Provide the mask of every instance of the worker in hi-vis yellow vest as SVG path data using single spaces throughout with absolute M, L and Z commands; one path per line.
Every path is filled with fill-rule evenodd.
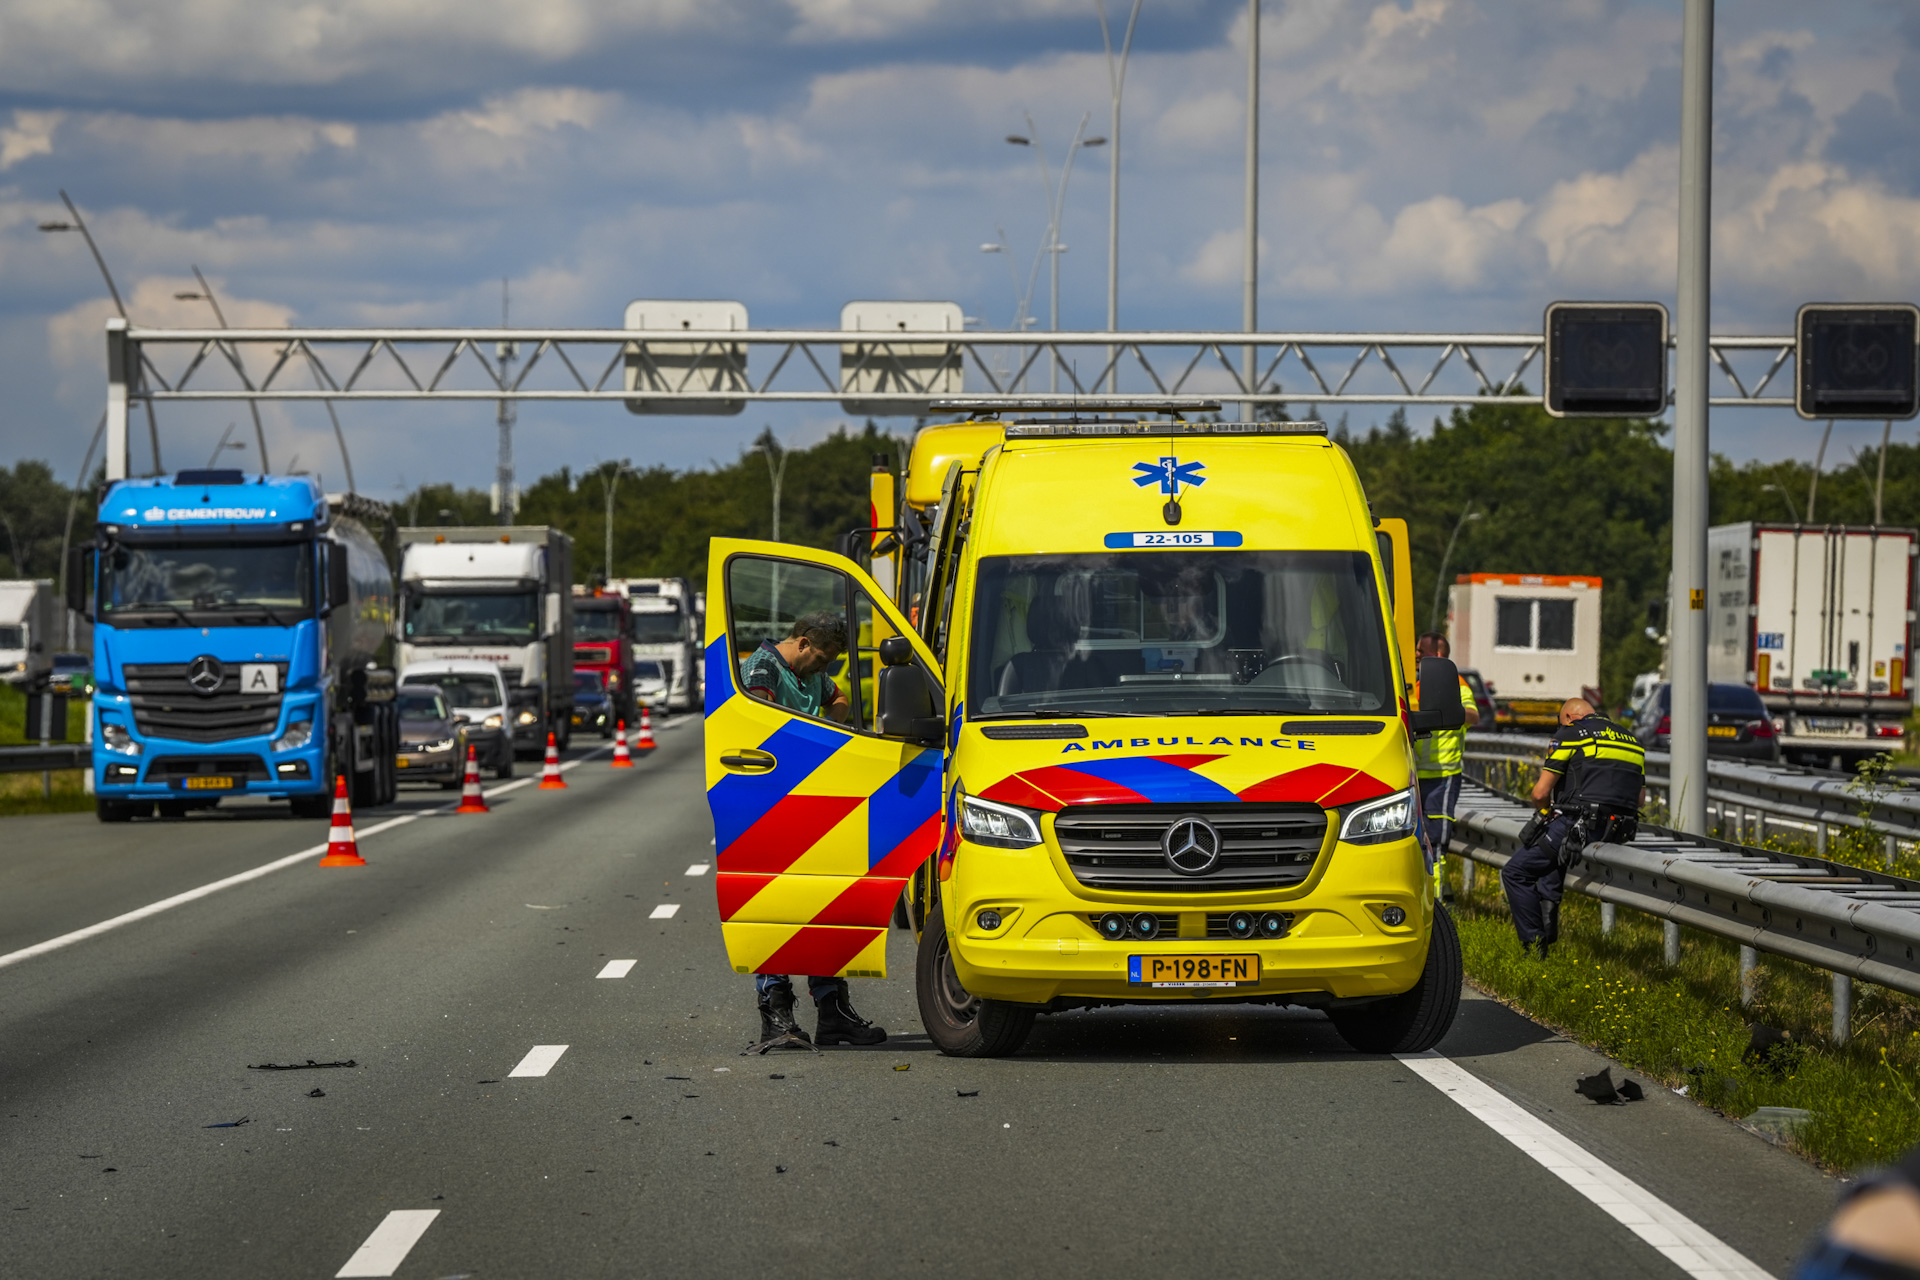
M 1433 865 L 1431 869 L 1439 895 L 1445 896 L 1444 860 L 1460 792 L 1466 728 L 1433 732 L 1415 740 L 1415 751 L 1421 800 Z M 1418 637 L 1417 652 L 1420 657 L 1450 658 L 1450 645 L 1443 633 L 1429 632 Z M 1463 677 L 1460 682 L 1460 697 L 1467 727 L 1479 723 L 1479 713 L 1470 687 Z

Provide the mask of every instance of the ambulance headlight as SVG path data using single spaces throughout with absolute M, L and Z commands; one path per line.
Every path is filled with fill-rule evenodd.
M 272 743 L 272 750 L 283 751 L 298 749 L 306 746 L 312 739 L 313 725 L 311 719 L 303 719 L 290 724 L 285 732 Z
M 1028 848 L 1042 843 L 1037 818 L 1030 810 L 963 795 L 960 801 L 960 821 L 964 838 L 974 843 L 998 848 Z
M 1414 834 L 1419 816 L 1418 794 L 1415 788 L 1348 809 L 1339 837 L 1344 842 L 1358 844 L 1376 844 L 1402 839 Z

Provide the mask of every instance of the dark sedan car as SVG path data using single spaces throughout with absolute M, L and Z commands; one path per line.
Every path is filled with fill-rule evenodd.
M 400 724 L 400 749 L 397 759 L 400 780 L 431 781 L 449 789 L 460 784 L 463 771 L 466 739 L 462 727 L 456 723 L 441 688 L 433 685 L 408 684 L 401 687 L 397 695 Z
M 576 728 L 598 732 L 603 739 L 611 738 L 615 731 L 618 712 L 604 682 L 604 674 L 598 671 L 576 671 L 574 675 L 574 705 L 571 722 Z
M 1495 705 L 1490 690 L 1477 670 L 1470 668 L 1459 669 L 1458 674 L 1468 685 L 1472 693 L 1479 716 L 1478 722 L 1473 728 L 1491 733 L 1497 726 Z
M 1772 762 L 1780 761 L 1780 746 L 1771 714 L 1756 691 L 1743 685 L 1713 683 L 1708 686 L 1708 750 L 1710 756 Z M 1664 751 L 1669 747 L 1670 711 L 1670 684 L 1662 683 L 1643 705 L 1633 728 L 1636 738 L 1649 749 Z

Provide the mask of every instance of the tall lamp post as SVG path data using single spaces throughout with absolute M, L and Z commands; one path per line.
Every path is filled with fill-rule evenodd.
M 1465 524 L 1482 519 L 1485 513 L 1473 511 L 1470 502 L 1454 527 L 1439 567 L 1429 630 L 1439 631 L 1441 622 L 1441 606 L 1446 583 L 1446 573 L 1458 538 Z
M 604 564 L 603 583 L 611 581 L 613 546 L 612 522 L 614 511 L 614 498 L 619 480 L 623 477 L 638 475 L 625 461 L 613 465 L 603 464 L 596 471 L 602 484 L 605 503 L 604 528 Z
M 174 294 L 175 299 L 183 301 L 202 300 L 208 302 L 220 327 L 225 330 L 230 327 L 209 283 L 195 263 L 191 268 L 200 286 L 200 291 L 181 291 Z M 261 464 L 262 475 L 271 472 L 261 417 L 257 401 L 249 399 L 248 406 L 251 413 Z M 225 352 L 246 389 L 252 391 L 254 387 L 235 348 L 229 346 Z
M 128 314 L 121 296 L 101 253 L 77 207 L 65 191 L 58 192 L 71 216 L 72 221 L 49 220 L 38 223 L 38 230 L 45 233 L 79 232 L 83 237 L 107 286 L 120 318 L 127 321 Z M 151 400 L 143 401 L 148 422 L 155 475 L 163 472 L 157 432 L 157 425 Z
M 1117 290 L 1121 121 L 1121 106 L 1127 62 L 1137 20 L 1143 0 L 1133 0 L 1119 54 L 1116 60 L 1105 11 L 1105 0 L 1095 0 L 1106 55 L 1110 86 L 1109 171 L 1109 219 L 1107 328 L 1110 333 L 1118 331 Z M 1114 349 L 1110 346 L 1107 353 L 1108 372 L 1107 391 L 1113 394 L 1117 389 L 1117 363 Z
M 1257 329 L 1258 201 L 1259 46 L 1261 12 L 1261 0 L 1249 0 L 1247 116 L 1246 132 L 1243 288 L 1243 330 L 1250 335 Z M 1250 343 L 1243 350 L 1244 380 L 1250 394 L 1258 391 L 1257 351 L 1254 344 Z M 1258 410 L 1250 403 L 1245 406 L 1247 419 L 1255 418 Z
M 1006 140 L 1011 145 L 1031 147 L 1036 155 L 1044 198 L 1048 206 L 1047 239 L 1042 251 L 1052 255 L 1050 278 L 1050 329 L 1059 330 L 1059 255 L 1067 249 L 1059 240 L 1060 222 L 1066 188 L 1075 156 L 1080 149 L 1104 146 L 1107 141 L 1106 137 L 1085 137 L 1087 117 L 1084 113 L 1066 154 L 1058 182 L 1054 184 L 1037 131 L 1028 113 L 1028 135 L 1007 135 Z M 1049 389 L 1057 392 L 1059 361 L 1057 351 L 1050 363 Z
M 1016 312 L 1013 324 L 1014 331 L 1023 336 L 1035 321 L 1029 314 L 1030 301 L 1038 265 L 1037 255 L 1023 292 L 1004 228 L 996 225 L 998 241 L 980 244 L 980 252 L 1002 255 L 1005 259 L 1016 304 Z M 1025 357 L 1024 348 L 1020 348 L 1019 358 L 1023 366 Z M 1013 390 L 1020 388 L 1016 385 Z

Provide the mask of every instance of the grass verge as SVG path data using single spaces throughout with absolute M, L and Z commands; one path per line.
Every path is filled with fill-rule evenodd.
M 1738 1119 L 1763 1106 L 1802 1107 L 1814 1118 L 1788 1145 L 1831 1169 L 1850 1172 L 1893 1160 L 1920 1141 L 1920 1003 L 1885 988 L 1855 983 L 1853 1038 L 1845 1047 L 1832 1043 L 1829 978 L 1824 971 L 1762 953 L 1753 1007 L 1743 1011 L 1739 1001 L 1738 947 L 1732 942 L 1689 930 L 1684 933 L 1681 963 L 1671 971 L 1663 964 L 1661 921 L 1622 907 L 1611 935 L 1601 935 L 1599 903 L 1571 893 L 1564 902 L 1561 941 L 1546 964 L 1522 958 L 1495 873 L 1477 866 L 1475 888 L 1454 903 L 1468 977 L 1481 989 L 1665 1085 Z M 1760 1061 L 1749 1057 L 1750 1022 L 1760 1022 L 1792 1037 Z
M 43 794 L 44 777 L 40 772 L 0 773 L 0 817 L 30 814 L 85 812 L 94 809 L 94 799 L 82 790 L 82 770 L 57 770 L 52 773 L 52 794 Z M 0 745 L 23 745 L 26 695 L 17 686 L 0 684 Z M 68 741 L 77 742 L 83 739 L 90 702 L 87 698 L 73 697 L 68 700 Z

